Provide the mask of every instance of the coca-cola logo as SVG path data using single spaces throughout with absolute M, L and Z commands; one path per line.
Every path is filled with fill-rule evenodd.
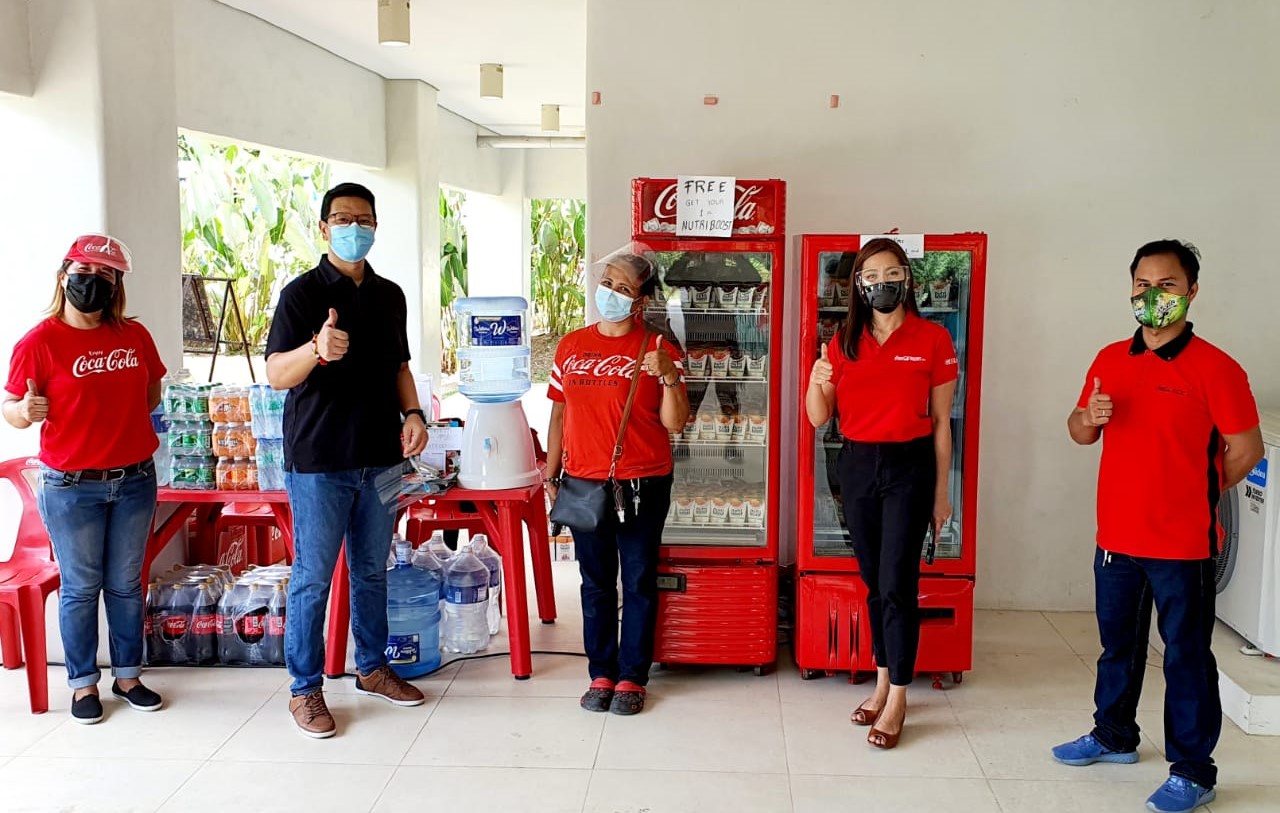
M 217 616 L 213 614 L 201 614 L 193 617 L 192 630 L 193 634 L 199 636 L 216 634 L 218 630 L 217 623 Z
M 636 362 L 635 357 L 619 354 L 615 354 L 610 356 L 601 358 L 570 356 L 561 366 L 561 376 L 578 375 L 599 378 L 619 377 L 629 379 L 633 374 Z
M 734 217 L 735 222 L 754 220 L 758 206 L 757 197 L 764 190 L 764 186 L 754 185 L 748 187 L 738 184 L 736 190 Z M 672 183 L 657 196 L 654 203 L 654 216 L 660 220 L 674 220 L 677 214 L 678 184 Z
M 177 639 L 182 637 L 186 634 L 188 626 L 187 616 L 181 615 L 170 615 L 165 617 L 162 623 L 162 634 L 167 638 L 171 640 Z
M 72 373 L 77 378 L 84 378 L 91 375 L 107 373 L 140 367 L 140 362 L 134 349 L 116 349 L 107 354 L 100 351 L 94 351 L 78 357 L 73 364 Z
M 113 258 L 119 258 L 120 254 L 110 242 L 105 242 L 99 245 L 88 243 L 82 246 L 82 251 L 86 253 L 98 253 L 107 255 Z

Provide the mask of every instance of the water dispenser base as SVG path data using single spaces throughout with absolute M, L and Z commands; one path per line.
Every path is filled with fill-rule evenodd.
M 527 487 L 539 483 L 542 475 L 538 468 L 531 432 L 520 402 L 516 400 L 504 403 L 471 403 L 464 428 L 458 482 L 464 488 L 480 490 L 501 490 Z

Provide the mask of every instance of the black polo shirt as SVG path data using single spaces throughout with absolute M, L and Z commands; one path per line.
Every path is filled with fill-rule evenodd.
M 340 360 L 315 367 L 306 379 L 288 393 L 283 418 L 285 464 L 290 472 L 318 473 L 394 465 L 403 459 L 400 437 L 402 424 L 397 379 L 401 365 L 410 359 L 406 328 L 407 310 L 405 297 L 399 285 L 377 275 L 367 263 L 361 285 L 337 271 L 325 255 L 318 266 L 289 283 L 280 294 L 267 342 L 266 355 L 290 351 L 311 341 L 327 319 L 331 307 L 338 312 L 337 327 L 350 335 L 349 352 Z

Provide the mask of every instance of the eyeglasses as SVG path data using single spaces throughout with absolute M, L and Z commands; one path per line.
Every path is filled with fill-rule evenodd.
M 330 225 L 342 227 L 350 225 L 354 223 L 365 228 L 374 228 L 376 225 L 376 220 L 370 216 L 353 216 L 348 214 L 338 213 L 330 215 L 327 221 Z
M 896 282 L 905 280 L 910 270 L 907 266 L 894 266 L 881 269 L 865 269 L 859 273 L 859 280 L 864 286 L 877 284 L 885 282 Z

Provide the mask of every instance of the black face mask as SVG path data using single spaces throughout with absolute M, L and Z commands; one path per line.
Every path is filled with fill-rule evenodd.
M 65 290 L 66 299 L 74 308 L 82 313 L 88 314 L 100 312 L 109 304 L 114 294 L 115 284 L 96 274 L 69 274 Z
M 873 308 L 882 313 L 891 313 L 904 301 L 907 288 L 905 279 L 900 281 L 884 282 L 862 287 L 862 294 L 866 302 Z

